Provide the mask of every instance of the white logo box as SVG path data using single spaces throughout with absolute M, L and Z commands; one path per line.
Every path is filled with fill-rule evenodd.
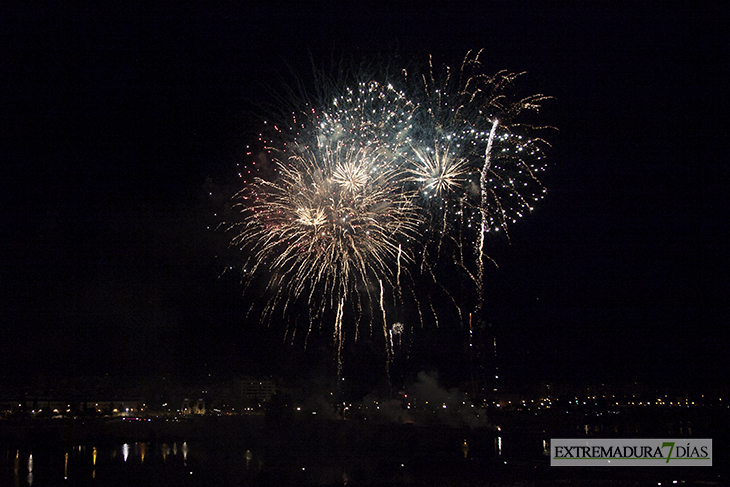
M 629 439 L 581 439 L 552 439 L 550 444 L 551 466 L 712 466 L 712 439 L 681 438 Z

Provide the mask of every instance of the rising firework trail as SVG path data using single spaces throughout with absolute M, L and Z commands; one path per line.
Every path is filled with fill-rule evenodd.
M 487 212 L 488 204 L 488 189 L 487 182 L 488 176 L 491 166 L 491 152 L 496 129 L 498 125 L 498 120 L 492 121 L 492 127 L 488 138 L 480 180 L 481 200 L 480 210 L 481 214 L 480 231 L 478 239 L 478 248 L 477 252 L 478 270 L 477 282 L 479 302 L 478 307 L 481 307 L 483 296 L 483 259 L 484 251 L 483 251 L 485 236 L 487 229 L 487 221 L 489 216 Z
M 266 299 L 260 319 L 269 322 L 278 312 L 296 328 L 298 320 L 305 323 L 307 338 L 313 327 L 331 328 L 340 373 L 344 341 L 357 340 L 365 328 L 371 337 L 376 326 L 383 332 L 387 371 L 394 352 L 393 335 L 402 335 L 406 301 L 415 303 L 419 322 L 423 325 L 423 309 L 430 309 L 435 323 L 439 322 L 431 292 L 446 294 L 460 315 L 462 306 L 482 307 L 486 234 L 502 230 L 528 212 L 545 193 L 536 176 L 543 169 L 542 140 L 529 135 L 538 128 L 518 123 L 522 111 L 537 111 L 542 95 L 516 99 L 508 93 L 517 75 L 504 72 L 491 76 L 482 75 L 480 52 L 467 54 L 459 70 L 435 69 L 432 61 L 422 73 L 347 83 L 330 83 L 322 95 L 302 102 L 279 121 L 265 124 L 272 129 L 262 135 L 263 157 L 274 170 L 267 174 L 259 173 L 234 198 L 238 219 L 225 225 L 232 235 L 230 244 L 245 256 L 245 293 L 257 293 Z M 473 303 L 453 292 L 441 277 L 456 268 L 473 282 Z M 265 280 L 264 286 L 253 285 L 256 280 Z

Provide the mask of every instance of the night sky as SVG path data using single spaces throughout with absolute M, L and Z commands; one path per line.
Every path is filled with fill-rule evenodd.
M 532 214 L 511 227 L 510 240 L 490 240 L 488 252 L 498 264 L 487 272 L 486 314 L 498 339 L 499 365 L 506 380 L 717 382 L 730 379 L 727 283 L 728 94 L 730 13 L 722 1 L 671 9 L 666 3 L 568 2 L 464 2 L 415 7 L 404 1 L 374 8 L 340 3 L 327 8 L 317 2 L 275 3 L 226 2 L 219 7 L 100 2 L 108 6 L 39 7 L 0 14 L 0 177 L 2 193 L 0 229 L 0 378 L 85 374 L 281 374 L 294 369 L 304 376 L 334 371 L 332 355 L 326 346 L 302 349 L 282 343 L 282 331 L 245 320 L 246 299 L 235 279 L 220 279 L 225 236 L 208 229 L 239 183 L 235 171 L 255 130 L 251 108 L 274 102 L 276 87 L 308 82 L 314 65 L 342 56 L 393 64 L 422 63 L 429 56 L 456 66 L 469 49 L 485 48 L 485 71 L 527 71 L 516 83 L 520 92 L 550 94 L 539 120 L 560 130 L 549 132 L 548 168 L 542 180 L 549 193 Z M 436 370 L 455 375 L 463 372 L 465 331 L 455 326 L 415 336 L 426 351 L 402 370 Z M 376 353 L 365 339 L 345 371 L 352 376 L 382 374 Z

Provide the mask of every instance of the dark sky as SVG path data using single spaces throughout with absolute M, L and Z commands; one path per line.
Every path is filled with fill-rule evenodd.
M 730 14 L 721 1 L 670 9 L 665 3 L 551 2 L 538 7 L 522 2 L 465 2 L 416 7 L 398 1 L 376 8 L 340 3 L 327 7 L 306 2 L 252 5 L 230 1 L 219 7 L 101 2 L 108 6 L 44 7 L 3 12 L 0 31 L 1 213 L 0 375 L 6 377 L 61 374 L 266 373 L 304 364 L 312 374 L 333 367 L 326 349 L 301 352 L 282 344 L 281 333 L 246 321 L 239 286 L 219 278 L 221 236 L 207 230 L 226 193 L 236 187 L 235 164 L 241 161 L 248 134 L 254 131 L 247 109 L 270 100 L 270 87 L 308 79 L 312 65 L 340 55 L 420 63 L 429 53 L 447 63 L 457 64 L 469 49 L 485 48 L 486 71 L 526 71 L 517 86 L 526 93 L 548 93 L 541 120 L 560 129 L 549 136 L 548 196 L 533 214 L 512 227 L 511 241 L 493 242 L 489 252 L 500 266 L 488 273 L 486 310 L 497 336 L 503 374 L 512 380 L 679 380 L 687 382 L 728 377 L 727 221 L 729 36 Z M 463 362 L 463 333 L 427 331 L 417 339 L 447 344 L 411 366 L 456 371 Z

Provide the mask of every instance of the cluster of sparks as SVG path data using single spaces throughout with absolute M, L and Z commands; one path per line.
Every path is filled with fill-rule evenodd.
M 420 74 L 403 73 L 395 79 L 369 80 L 327 89 L 323 99 L 303 103 L 301 108 L 274 124 L 270 134 L 261 134 L 264 155 L 256 154 L 274 167 L 269 176 L 257 175 L 234 198 L 241 219 L 227 227 L 233 234 L 231 243 L 246 254 L 245 275 L 266 280 L 263 320 L 270 320 L 277 311 L 293 325 L 286 330 L 293 341 L 300 320 L 304 318 L 307 338 L 313 327 L 334 321 L 332 329 L 339 373 L 342 362 L 342 347 L 346 338 L 357 340 L 366 321 L 371 336 L 376 326 L 382 329 L 387 355 L 386 368 L 405 329 L 400 319 L 387 316 L 408 300 L 415 302 L 422 325 L 423 315 L 418 283 L 438 281 L 432 269 L 440 265 L 457 266 L 474 284 L 481 308 L 485 237 L 489 232 L 500 231 L 533 209 L 533 204 L 545 194 L 537 176 L 544 167 L 541 147 L 547 143 L 530 135 L 537 127 L 517 123 L 522 111 L 536 111 L 545 96 L 511 97 L 506 93 L 517 75 L 505 72 L 490 76 L 481 75 L 480 53 L 468 53 L 459 70 L 436 73 L 432 63 Z M 461 316 L 461 303 L 452 298 Z

